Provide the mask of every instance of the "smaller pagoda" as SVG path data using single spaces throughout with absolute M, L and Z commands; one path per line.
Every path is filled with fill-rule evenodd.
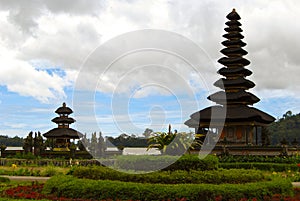
M 73 113 L 72 109 L 66 106 L 66 103 L 62 103 L 62 107 L 60 107 L 55 111 L 59 116 L 52 119 L 52 122 L 56 123 L 59 126 L 43 134 L 43 136 L 47 138 L 51 142 L 54 151 L 67 151 L 71 150 L 69 148 L 71 143 L 71 139 L 75 140 L 76 139 L 80 139 L 83 135 L 83 134 L 69 127 L 70 125 L 76 121 L 72 118 L 68 116 Z

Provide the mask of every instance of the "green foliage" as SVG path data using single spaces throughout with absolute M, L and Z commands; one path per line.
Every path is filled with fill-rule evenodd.
M 22 147 L 23 145 L 23 138 L 21 138 L 17 136 L 13 137 L 12 138 L 7 136 L 1 135 L 0 136 L 0 145 L 2 144 L 7 146 Z
M 113 144 L 113 145 L 117 147 L 121 146 L 126 147 L 147 147 L 147 139 L 143 138 L 137 137 L 134 135 L 121 134 L 121 135 L 115 138 L 111 137 L 108 138 L 108 141 Z
M 0 183 L 6 183 L 10 182 L 10 179 L 6 177 L 0 177 Z
M 262 199 L 264 195 L 270 195 L 277 194 L 287 195 L 292 194 L 292 185 L 290 181 L 278 178 L 271 181 L 260 182 L 243 184 L 244 185 L 236 184 L 222 184 L 218 185 L 208 184 L 178 184 L 174 185 L 137 183 L 116 181 L 79 179 L 71 176 L 54 176 L 47 181 L 44 187 L 43 192 L 47 194 L 53 194 L 59 197 L 79 198 L 90 199 L 96 199 L 98 200 L 110 198 L 114 200 L 119 199 L 127 200 L 129 199 L 134 200 L 155 201 L 168 200 L 166 199 L 174 200 L 177 198 L 185 198 L 188 200 L 214 200 L 217 196 L 221 195 L 225 201 L 233 198 L 238 199 L 245 198 L 243 197 Z
M 91 179 L 98 180 L 115 180 L 127 182 L 148 183 L 176 184 L 185 183 L 210 183 L 214 184 L 229 183 L 242 183 L 262 181 L 266 179 L 262 172 L 257 170 L 243 170 L 235 169 L 227 170 L 223 169 L 207 171 L 199 171 L 193 170 L 189 172 L 185 171 L 166 171 L 154 172 L 146 174 L 132 174 L 121 172 L 106 167 L 96 166 L 91 167 L 79 167 L 72 169 L 72 173 L 74 177 L 81 178 Z
M 156 148 L 160 150 L 162 154 L 173 155 L 181 155 L 185 153 L 190 147 L 192 148 L 196 146 L 200 146 L 202 144 L 198 143 L 200 142 L 194 141 L 194 135 L 192 132 L 186 133 L 184 132 L 180 133 L 174 132 L 174 133 L 170 131 L 170 127 L 168 133 L 163 132 L 159 132 L 152 134 L 152 135 L 148 140 L 148 145 L 149 143 L 148 149 L 155 148 Z
M 148 155 L 150 156 L 140 155 L 130 155 L 132 156 L 126 155 L 120 155 L 122 156 L 117 156 L 116 159 L 114 166 L 117 168 L 125 170 L 147 171 L 149 171 L 158 170 L 163 168 L 174 162 L 179 158 L 175 156 L 165 156 L 167 155 L 161 156 L 154 156 Z
M 298 156 L 286 156 L 288 157 L 282 156 L 284 157 L 278 156 L 254 156 L 248 155 L 244 156 L 240 156 L 226 155 L 227 156 L 223 156 L 219 157 L 219 162 L 224 163 L 246 162 L 244 163 L 252 162 L 271 163 L 283 163 L 292 164 L 296 164 L 300 163 L 300 157 Z
M 294 171 L 298 171 L 299 169 L 299 167 L 295 164 L 274 163 L 252 163 L 238 162 L 236 163 L 219 163 L 219 167 L 221 168 L 230 169 L 234 168 L 235 169 L 254 169 L 270 171 L 274 171 L 279 172 L 291 170 Z
M 187 170 L 185 171 L 194 170 L 214 170 L 218 168 L 218 165 L 219 161 L 217 157 L 212 155 L 207 155 L 205 158 L 201 159 L 200 159 L 198 155 L 183 155 L 183 156 L 179 158 L 176 162 L 165 168 L 164 170 L 174 171 L 175 170 Z
M 178 156 L 160 155 L 162 156 L 119 156 L 116 158 L 115 167 L 126 170 L 147 171 L 159 170 L 162 169 L 171 171 L 180 170 L 212 170 L 218 168 L 218 159 L 216 156 L 208 155 L 204 159 L 200 159 L 198 155 L 185 155 L 179 158 Z
M 299 143 L 300 119 L 300 114 L 292 114 L 292 112 L 291 111 L 287 111 L 282 117 L 275 122 L 271 124 L 267 127 L 271 135 L 271 144 L 280 144 L 280 142 L 284 139 L 286 139 L 289 144 L 296 139 L 298 140 L 298 145 Z
M 155 132 L 148 140 L 148 145 L 149 143 L 148 149 L 155 148 L 159 149 L 163 153 L 165 153 L 167 149 L 167 146 L 175 139 L 176 135 L 175 133 L 169 132 L 168 133 L 164 132 Z
M 46 168 L 42 170 L 41 175 L 42 176 L 50 177 L 55 175 L 62 174 L 62 173 L 59 168 L 52 166 L 47 166 Z
M 26 153 L 16 153 L 15 157 L 14 155 L 13 158 L 20 159 L 25 159 L 29 160 L 32 159 L 36 159 L 37 157 L 33 154 L 30 152 Z

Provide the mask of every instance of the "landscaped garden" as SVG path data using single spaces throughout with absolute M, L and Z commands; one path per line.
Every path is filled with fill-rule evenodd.
M 197 155 L 187 155 L 182 157 L 173 164 L 159 171 L 150 172 L 151 166 L 167 163 L 172 159 L 172 156 L 118 156 L 114 163 L 111 163 L 111 167 L 106 167 L 99 165 L 91 165 L 86 161 L 77 160 L 67 163 L 71 161 L 61 161 L 55 165 L 37 166 L 37 160 L 30 162 L 31 166 L 25 163 L 15 164 L 21 159 L 8 159 L 6 166 L 0 166 L 0 174 L 4 175 L 45 176 L 52 176 L 47 182 L 22 182 L 10 181 L 7 178 L 1 177 L 1 200 L 30 199 L 63 200 L 109 200 L 113 201 L 120 200 L 142 200 L 149 201 L 155 200 L 159 201 L 176 200 L 180 201 L 191 200 L 199 201 L 206 200 L 234 200 L 238 201 L 243 200 L 300 200 L 297 196 L 299 190 L 293 188 L 292 181 L 300 181 L 300 177 L 298 163 L 299 157 L 274 157 L 270 158 L 261 156 L 257 157 L 249 156 L 234 157 L 228 156 L 219 157 L 211 155 L 203 159 L 199 159 Z M 276 162 L 271 163 L 271 160 Z M 145 169 L 147 166 L 149 170 Z

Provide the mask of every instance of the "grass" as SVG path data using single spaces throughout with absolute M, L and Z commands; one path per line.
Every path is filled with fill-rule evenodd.
M 0 175 L 9 175 L 28 176 L 52 176 L 56 174 L 65 174 L 71 169 L 69 168 L 57 167 L 53 166 L 37 167 L 25 166 L 15 167 L 15 168 L 7 166 L 0 166 Z

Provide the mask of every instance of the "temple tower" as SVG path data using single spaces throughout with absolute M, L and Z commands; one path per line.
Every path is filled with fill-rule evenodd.
M 58 150 L 69 151 L 69 147 L 71 142 L 70 140 L 72 140 L 79 139 L 84 135 L 79 132 L 71 128 L 70 129 L 70 124 L 74 123 L 76 121 L 72 118 L 68 116 L 73 113 L 72 109 L 68 107 L 63 102 L 62 107 L 60 107 L 55 111 L 59 116 L 52 119 L 52 122 L 57 123 L 58 127 L 51 130 L 42 135 L 52 141 L 53 146 L 53 150 Z
M 245 78 L 253 73 L 246 68 L 250 63 L 244 56 L 249 53 L 242 48 L 247 45 L 241 40 L 245 37 L 240 33 L 242 32 L 239 14 L 234 10 L 226 16 L 229 21 L 226 22 L 227 27 L 224 29 L 227 33 L 222 36 L 227 39 L 221 43 L 226 47 L 220 51 L 225 56 L 217 61 L 224 66 L 217 72 L 224 77 L 214 83 L 214 85 L 222 90 L 207 97 L 208 99 L 216 103 L 217 105 L 206 108 L 191 115 L 189 120 L 184 123 L 188 126 L 194 128 L 196 133 L 206 134 L 209 133 L 213 133 L 216 137 L 220 135 L 219 141 L 239 145 L 253 144 L 255 145 L 264 144 L 264 139 L 261 135 L 261 127 L 271 123 L 275 120 L 273 117 L 251 106 L 261 100 L 255 96 L 255 95 L 247 91 L 255 86 L 253 82 Z M 224 127 L 220 126 L 224 123 Z

